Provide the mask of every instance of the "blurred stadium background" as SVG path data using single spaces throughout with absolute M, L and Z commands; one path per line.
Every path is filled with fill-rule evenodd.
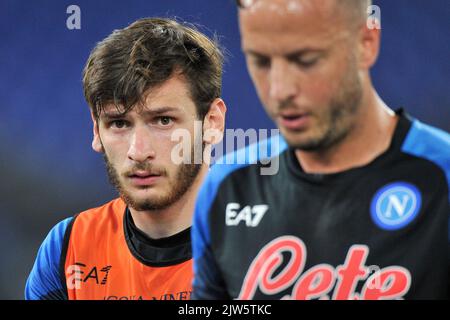
M 210 35 L 217 32 L 223 45 L 230 53 L 223 78 L 223 96 L 229 108 L 227 115 L 227 128 L 274 128 L 261 108 L 247 73 L 244 59 L 241 53 L 234 0 L 130 0 L 126 1 L 48 0 L 31 1 L 17 0 L 0 0 L 0 176 L 2 181 L 0 185 L 0 299 L 22 299 L 24 285 L 40 244 L 52 226 L 62 219 L 85 209 L 102 204 L 116 195 L 108 183 L 101 156 L 91 150 L 91 124 L 88 109 L 82 94 L 81 71 L 91 48 L 114 29 L 124 27 L 138 18 L 149 16 L 172 16 L 204 26 L 201 30 Z M 383 36 L 381 55 L 373 73 L 376 88 L 391 107 L 403 107 L 415 117 L 445 130 L 450 131 L 450 0 L 379 0 L 374 2 L 381 7 Z M 81 30 L 66 29 L 67 7 L 74 4 L 81 8 Z

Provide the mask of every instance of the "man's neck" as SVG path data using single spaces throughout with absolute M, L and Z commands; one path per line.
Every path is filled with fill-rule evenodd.
M 192 225 L 192 220 L 197 192 L 207 172 L 208 168 L 203 166 L 194 183 L 184 195 L 169 207 L 162 210 L 146 211 L 137 211 L 130 207 L 129 209 L 136 227 L 152 239 L 157 239 L 169 237 L 178 233 L 188 228 Z
M 365 107 L 361 110 L 356 124 L 349 134 L 339 143 L 327 149 L 319 151 L 308 152 L 300 150 L 296 150 L 296 156 L 304 171 L 308 173 L 328 174 L 341 172 L 349 169 L 366 165 L 388 149 L 392 139 L 398 119 L 393 111 L 387 107 L 374 91 L 372 91 Z

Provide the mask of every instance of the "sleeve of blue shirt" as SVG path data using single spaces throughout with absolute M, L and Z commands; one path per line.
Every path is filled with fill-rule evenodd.
M 46 237 L 39 250 L 34 265 L 26 283 L 25 292 L 25 300 L 63 300 L 67 299 L 67 293 L 63 286 L 62 279 L 60 272 L 60 260 L 65 233 L 73 218 L 68 218 L 56 224 Z
M 442 169 L 447 178 L 447 189 L 449 197 L 449 204 L 450 202 L 450 134 L 441 130 L 422 123 L 416 119 L 412 125 L 411 129 L 402 147 L 402 150 L 407 153 L 426 159 L 434 163 Z M 449 296 L 450 294 L 450 212 L 449 212 L 448 235 L 449 244 L 448 249 L 449 271 L 448 280 Z

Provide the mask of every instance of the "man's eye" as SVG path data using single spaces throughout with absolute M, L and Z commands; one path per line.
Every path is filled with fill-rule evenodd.
M 114 120 L 109 123 L 109 127 L 111 127 L 121 129 L 125 127 L 126 127 L 127 123 L 125 120 Z
M 295 59 L 294 62 L 299 66 L 304 68 L 308 68 L 313 66 L 317 63 L 319 59 L 317 58 L 313 58 L 315 59 Z
M 269 58 L 259 57 L 255 57 L 253 60 L 254 64 L 259 68 L 269 68 L 271 64 L 271 60 Z
M 166 116 L 162 116 L 157 119 L 159 125 L 160 123 L 162 126 L 166 126 L 170 125 L 173 121 L 174 120 L 170 117 Z

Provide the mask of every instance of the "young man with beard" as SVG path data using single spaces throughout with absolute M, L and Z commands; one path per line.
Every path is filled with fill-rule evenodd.
M 199 299 L 447 299 L 449 286 L 449 214 L 450 134 L 419 122 L 400 109 L 394 112 L 380 99 L 371 82 L 370 71 L 378 56 L 380 41 L 380 30 L 368 27 L 366 13 L 370 0 L 238 0 L 242 45 L 249 71 L 258 94 L 267 112 L 278 126 L 287 144 L 272 161 L 279 161 L 279 172 L 274 175 L 261 175 L 262 164 L 227 166 L 216 166 L 210 171 L 197 200 L 193 228 L 194 274 L 193 297 Z
M 25 295 L 27 299 L 188 299 L 191 293 L 192 263 L 190 228 L 197 190 L 208 169 L 207 163 L 193 164 L 194 150 L 209 148 L 223 132 L 226 107 L 220 98 L 221 90 L 222 54 L 216 43 L 194 29 L 169 19 L 152 18 L 139 20 L 124 29 L 115 31 L 95 47 L 86 64 L 83 75 L 84 94 L 90 107 L 93 123 L 93 149 L 103 154 L 110 180 L 120 193 L 120 197 L 98 208 L 90 209 L 59 223 L 52 229 L 39 250 L 36 261 L 26 284 Z M 190 150 L 178 150 L 179 157 L 191 160 L 179 164 L 174 159 L 174 150 L 179 142 L 172 137 L 176 131 L 188 133 Z M 195 122 L 202 124 L 203 133 L 215 129 L 215 135 L 203 135 L 195 130 Z

